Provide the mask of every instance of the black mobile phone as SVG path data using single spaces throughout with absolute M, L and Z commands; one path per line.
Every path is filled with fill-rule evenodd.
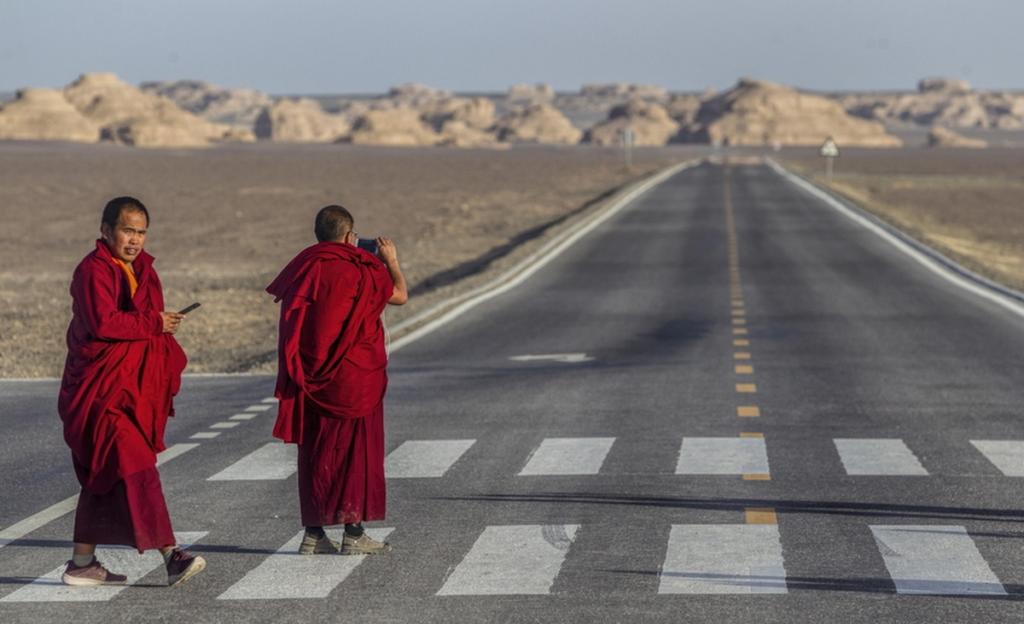
M 187 314 L 202 305 L 198 302 L 197 302 L 190 305 L 179 311 L 179 314 Z
M 357 247 L 365 250 L 375 255 L 378 255 L 378 245 L 376 239 L 368 239 L 359 238 L 357 241 Z

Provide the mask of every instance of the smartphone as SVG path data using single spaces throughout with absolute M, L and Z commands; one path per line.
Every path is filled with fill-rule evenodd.
M 187 314 L 192 311 L 199 307 L 200 307 L 200 303 L 197 302 L 190 305 L 179 311 L 179 314 Z

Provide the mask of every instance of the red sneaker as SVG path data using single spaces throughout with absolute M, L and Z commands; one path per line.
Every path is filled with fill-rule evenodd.
M 113 573 L 104 568 L 98 560 L 94 558 L 91 564 L 84 566 L 76 566 L 73 561 L 67 561 L 67 567 L 62 576 L 62 582 L 67 585 L 78 586 L 121 585 L 126 584 L 127 576 Z

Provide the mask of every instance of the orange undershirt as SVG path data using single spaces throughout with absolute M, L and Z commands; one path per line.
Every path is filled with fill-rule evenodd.
M 124 273 L 128 281 L 131 295 L 132 299 L 133 298 L 137 290 L 138 285 L 136 277 L 131 266 L 118 258 L 113 258 L 114 263 L 120 267 Z

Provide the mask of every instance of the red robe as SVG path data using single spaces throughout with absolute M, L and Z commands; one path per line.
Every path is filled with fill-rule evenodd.
M 389 272 L 377 256 L 347 244 L 325 241 L 301 251 L 266 289 L 281 303 L 278 377 L 275 395 L 280 401 L 274 437 L 299 445 L 298 475 L 303 524 L 310 527 L 383 519 L 385 512 L 384 445 L 382 400 L 387 386 L 385 345 L 381 315 L 395 288 Z
M 124 544 L 143 550 L 175 544 L 156 466 L 156 454 L 165 449 L 164 432 L 168 417 L 173 415 L 172 398 L 178 391 L 186 356 L 173 336 L 163 333 L 160 313 L 164 308 L 161 284 L 153 266 L 153 257 L 143 250 L 132 264 L 139 285 L 133 297 L 127 280 L 104 241 L 97 241 L 95 251 L 86 256 L 76 268 L 70 289 L 73 300 L 73 317 L 67 333 L 68 352 L 57 407 L 64 424 L 64 438 L 71 450 L 76 473 L 82 488 L 75 524 L 75 541 L 85 543 Z

